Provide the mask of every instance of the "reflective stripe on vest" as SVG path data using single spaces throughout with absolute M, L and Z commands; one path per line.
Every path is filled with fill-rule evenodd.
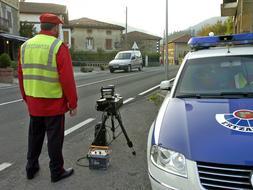
M 59 82 L 59 76 L 57 71 L 56 56 L 62 41 L 54 37 L 40 34 L 24 43 L 21 47 L 21 64 L 23 75 L 24 88 L 26 95 L 34 97 L 49 98 L 62 98 L 62 90 L 61 86 Z

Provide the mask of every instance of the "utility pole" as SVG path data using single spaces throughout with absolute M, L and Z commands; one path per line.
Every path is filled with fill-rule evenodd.
M 166 33 L 165 37 L 165 41 L 166 55 L 165 64 L 164 62 L 165 66 L 165 80 L 168 80 L 168 0 L 166 0 L 166 30 L 165 34 Z
M 127 20 L 128 14 L 127 5 L 126 7 L 126 20 L 125 33 L 125 47 L 127 50 Z
M 162 63 L 165 68 L 165 32 L 164 30 L 163 36 L 162 49 Z

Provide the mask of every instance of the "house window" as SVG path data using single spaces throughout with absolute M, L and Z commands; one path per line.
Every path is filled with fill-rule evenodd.
M 111 30 L 107 30 L 106 33 L 107 35 L 111 35 L 112 33 L 112 31 Z
M 94 39 L 92 38 L 86 38 L 86 49 L 92 50 L 94 45 Z
M 112 49 L 112 39 L 106 39 L 106 48 L 107 50 Z
M 87 32 L 88 34 L 92 34 L 92 29 L 87 29 Z
M 2 17 L 5 18 L 6 18 L 6 9 L 5 5 L 2 5 Z M 0 14 L 0 16 L 1 16 L 1 15 Z
M 12 16 L 11 12 L 7 11 L 8 27 L 12 27 Z

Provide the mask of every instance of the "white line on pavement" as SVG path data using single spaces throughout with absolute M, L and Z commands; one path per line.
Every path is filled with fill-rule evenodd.
M 107 79 L 94 82 L 80 85 L 77 86 L 77 88 L 83 87 L 99 83 L 108 81 L 121 78 L 127 77 L 139 74 L 137 72 L 136 74 L 132 74 L 126 75 L 121 76 Z M 16 100 L 8 102 L 0 103 L 0 106 L 6 105 L 18 102 L 21 102 L 22 100 L 23 99 L 20 99 Z M 154 70 L 150 71 L 146 71 L 148 72 L 152 72 L 157 71 L 159 70 Z
M 0 105 L 1 106 L 14 103 L 19 102 L 23 101 L 21 100 L 23 99 L 19 99 L 17 100 L 12 101 L 8 102 L 2 103 Z
M 121 78 L 132 76 L 137 74 L 128 74 L 130 75 L 125 75 L 118 77 L 111 78 L 107 79 L 94 82 L 80 85 L 77 86 L 77 88 L 83 87 L 95 84 L 108 81 Z
M 65 130 L 64 135 L 65 136 L 66 136 L 76 130 L 93 121 L 94 120 L 96 119 L 94 118 L 90 118 L 74 126 L 69 129 Z
M 143 95 L 159 87 L 160 85 L 161 84 L 158 85 L 153 87 L 143 92 L 138 94 L 139 95 Z
M 11 166 L 13 164 L 9 163 L 5 162 L 5 163 L 0 164 L 0 171 L 1 171 Z
M 8 89 L 17 88 L 18 86 L 19 85 L 14 85 L 12 86 L 6 86 L 0 87 L 0 90 L 4 90 Z
M 123 100 L 123 104 L 125 104 L 135 99 L 133 98 L 130 98 L 126 99 L 124 102 Z

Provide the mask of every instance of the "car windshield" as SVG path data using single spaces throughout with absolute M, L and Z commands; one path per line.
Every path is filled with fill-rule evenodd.
M 118 53 L 115 58 L 117 60 L 130 59 L 131 57 L 131 53 Z
M 222 57 L 215 57 L 192 59 L 188 60 L 185 66 L 179 79 L 179 82 L 176 88 L 175 97 L 194 97 L 199 98 L 203 95 L 209 96 L 223 96 L 234 95 L 232 96 L 241 95 L 245 96 L 253 93 L 253 56 L 226 56 Z

